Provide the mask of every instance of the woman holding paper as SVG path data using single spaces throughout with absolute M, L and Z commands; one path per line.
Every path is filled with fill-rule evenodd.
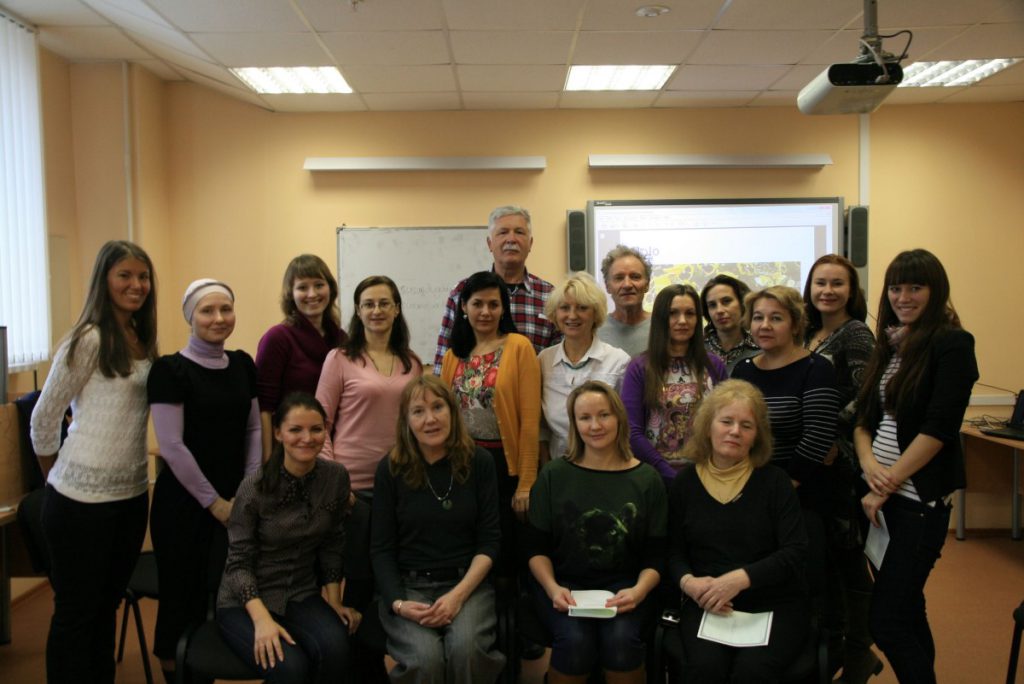
M 946 539 L 950 512 L 949 498 L 954 490 L 964 487 L 964 462 L 959 439 L 960 428 L 978 372 L 972 335 L 962 329 L 958 315 L 951 304 L 949 280 L 941 263 L 932 253 L 919 249 L 900 253 L 887 268 L 877 316 L 877 340 L 858 401 L 860 411 L 853 444 L 870 491 L 862 499 L 863 510 L 873 525 L 886 524 L 890 539 L 880 567 L 876 571 L 869 620 L 872 636 L 887 657 L 899 681 L 934 682 L 935 649 L 925 611 L 924 586 Z
M 600 665 L 609 684 L 644 681 L 645 644 L 641 635 L 653 616 L 654 602 L 645 600 L 659 582 L 666 531 L 667 502 L 664 486 L 656 470 L 634 458 L 629 446 L 629 426 L 624 407 L 613 387 L 592 379 L 571 392 L 567 402 L 572 422 L 567 455 L 544 466 L 531 493 L 528 551 L 538 612 L 553 638 L 548 682 L 583 682 Z M 574 596 L 577 590 L 605 590 L 604 600 L 596 602 L 596 614 L 607 608 L 613 617 L 598 619 L 572 616 L 580 602 Z
M 767 406 L 759 390 L 745 381 L 729 380 L 719 385 L 703 402 L 696 415 L 693 435 L 684 452 L 697 464 L 676 477 L 670 495 L 670 573 L 683 593 L 681 628 L 689 682 L 775 682 L 803 646 L 809 617 L 802 574 L 807 548 L 807 539 L 797 495 L 785 471 L 770 466 L 772 438 Z M 747 613 L 773 613 L 766 645 L 742 648 L 714 641 L 698 635 L 705 626 L 705 615 L 728 616 L 735 610 Z

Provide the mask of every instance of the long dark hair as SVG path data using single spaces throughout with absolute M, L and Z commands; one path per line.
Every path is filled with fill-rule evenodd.
M 835 265 L 842 266 L 847 272 L 850 293 L 845 308 L 848 315 L 853 319 L 865 322 L 867 315 L 867 306 L 865 296 L 859 282 L 859 278 L 856 268 L 851 261 L 844 257 L 836 254 L 826 254 L 816 260 L 809 272 L 803 293 L 803 298 L 808 321 L 805 337 L 809 339 L 813 333 L 823 326 L 821 313 L 813 304 L 811 297 L 811 287 L 815 269 L 822 265 Z
M 950 286 L 947 274 L 940 261 L 931 253 L 922 248 L 899 253 L 887 268 L 878 307 L 876 336 L 878 340 L 866 370 L 864 383 L 860 390 L 858 405 L 866 408 L 860 414 L 860 426 L 873 429 L 874 417 L 884 408 L 899 419 L 914 401 L 928 365 L 933 338 L 942 331 L 962 328 L 960 321 L 950 299 Z M 926 285 L 929 289 L 928 303 L 918 319 L 911 324 L 897 351 L 887 341 L 887 328 L 901 325 L 888 300 L 888 288 L 900 284 Z M 898 351 L 901 358 L 899 370 L 890 379 L 885 388 L 885 404 L 880 406 L 878 387 L 880 380 L 892 357 Z
M 325 314 L 336 326 L 340 326 L 340 318 L 337 305 L 338 293 L 338 285 L 328 266 L 320 257 L 310 254 L 302 254 L 292 259 L 286 269 L 283 279 L 280 300 L 281 309 L 285 316 L 287 323 L 296 324 L 302 315 L 295 304 L 293 292 L 295 281 L 301 278 L 319 278 L 325 280 L 329 289 L 329 299 Z
M 98 329 L 100 337 L 98 367 L 105 377 L 112 378 L 116 375 L 126 377 L 132 373 L 133 357 L 122 329 L 116 318 L 108 284 L 108 275 L 117 263 L 126 258 L 135 258 L 144 263 L 149 271 L 150 290 L 140 309 L 131 314 L 130 322 L 148 359 L 155 360 L 157 356 L 157 331 L 156 286 L 155 273 L 151 259 L 141 247 L 129 241 L 108 241 L 101 248 L 96 257 L 84 306 L 79 318 L 69 334 L 69 346 L 66 360 L 70 368 L 77 347 L 83 335 L 92 328 Z
M 466 315 L 462 312 L 462 308 L 476 292 L 487 289 L 498 288 L 503 309 L 498 328 L 500 334 L 516 333 L 517 329 L 512 318 L 510 298 L 505 282 L 492 271 L 482 271 L 473 274 L 465 282 L 459 294 L 459 304 L 450 340 L 450 347 L 457 358 L 467 358 L 476 343 L 475 334 Z
M 389 469 L 392 475 L 401 475 L 408 486 L 418 489 L 424 487 L 427 481 L 425 461 L 418 442 L 409 426 L 409 408 L 412 401 L 428 392 L 441 399 L 447 404 L 450 415 L 450 430 L 444 445 L 454 479 L 463 484 L 469 477 L 475 444 L 470 436 L 463 420 L 462 414 L 451 388 L 434 375 L 422 375 L 410 381 L 406 386 L 401 396 L 396 432 L 396 442 L 389 454 Z
M 372 286 L 384 285 L 389 287 L 397 312 L 388 341 L 388 350 L 401 360 L 404 374 L 409 373 L 415 362 L 418 366 L 421 362 L 410 347 L 410 333 L 401 306 L 401 295 L 395 282 L 387 276 L 375 275 L 364 278 L 357 286 L 353 294 L 354 311 L 349 324 L 347 341 L 343 341 L 339 346 L 350 360 L 354 361 L 358 359 L 365 367 L 366 360 L 363 356 L 367 347 L 365 328 L 359 315 L 359 301 L 363 292 Z
M 285 396 L 272 415 L 271 423 L 274 430 L 279 429 L 290 412 L 297 408 L 315 411 L 320 414 L 326 426 L 326 412 L 318 400 L 311 394 L 304 392 L 292 392 Z M 272 494 L 277 491 L 280 481 L 280 472 L 284 462 L 284 446 L 280 441 L 274 440 L 274 445 L 270 456 L 260 469 L 260 474 L 256 484 L 257 491 L 266 494 Z
M 645 377 L 644 405 L 650 411 L 661 404 L 664 385 L 664 378 L 671 362 L 669 325 L 672 302 L 676 296 L 690 297 L 694 303 L 697 315 L 693 335 L 688 344 L 684 359 L 694 377 L 697 387 L 697 400 L 699 401 L 703 392 L 704 381 L 710 362 L 704 343 L 701 323 L 702 311 L 700 296 L 692 286 L 683 284 L 673 284 L 661 289 L 656 297 L 652 310 Z

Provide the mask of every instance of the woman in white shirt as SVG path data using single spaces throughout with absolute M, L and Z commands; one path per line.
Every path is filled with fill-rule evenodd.
M 550 457 L 560 457 L 567 451 L 570 422 L 566 406 L 567 398 L 574 388 L 589 380 L 599 380 L 620 391 L 623 376 L 630 360 L 628 353 L 597 338 L 597 331 L 607 319 L 606 298 L 588 273 L 573 273 L 565 283 L 555 288 L 548 298 L 545 307 L 545 315 L 563 335 L 562 342 L 541 351 L 538 357 L 541 366 L 543 419 L 546 428 L 541 435 L 541 460 L 546 461 Z
M 148 412 L 146 385 L 151 364 L 156 357 L 156 301 L 152 261 L 140 247 L 127 241 L 108 241 L 97 255 L 83 312 L 69 335 L 60 343 L 31 421 L 31 439 L 48 486 L 41 519 L 51 555 L 50 579 L 55 596 L 46 654 L 48 682 L 114 682 L 115 613 L 137 558 L 147 527 L 148 489 L 146 440 Z M 61 423 L 70 404 L 73 416 L 66 441 L 60 445 Z

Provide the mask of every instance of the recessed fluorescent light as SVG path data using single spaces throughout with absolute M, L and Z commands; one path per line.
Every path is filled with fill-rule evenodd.
M 904 68 L 904 77 L 900 87 L 968 86 L 987 78 L 1021 61 L 1021 58 L 1004 58 L 1006 59 L 915 62 Z
M 247 68 L 235 68 L 229 69 L 247 85 L 258 93 L 269 94 L 292 94 L 352 93 L 352 90 L 336 67 L 249 67 Z
M 675 65 L 597 65 L 587 66 L 577 65 L 570 68 L 564 91 L 597 91 L 660 90 L 675 69 Z

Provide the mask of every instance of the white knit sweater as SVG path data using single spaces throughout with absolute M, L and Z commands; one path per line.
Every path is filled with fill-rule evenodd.
M 147 429 L 148 409 L 146 385 L 151 363 L 148 359 L 134 362 L 132 373 L 127 377 L 105 377 L 98 368 L 99 331 L 92 329 L 82 335 L 77 346 L 72 367 L 67 365 L 68 339 L 60 345 L 54 357 L 48 378 L 31 418 L 31 440 L 36 453 L 42 455 L 54 454 L 60 449 L 59 456 L 48 478 L 48 483 L 64 496 L 85 503 L 98 503 L 130 499 L 147 491 Z M 66 408 L 71 405 L 73 418 L 64 445 L 60 446 L 60 427 Z

